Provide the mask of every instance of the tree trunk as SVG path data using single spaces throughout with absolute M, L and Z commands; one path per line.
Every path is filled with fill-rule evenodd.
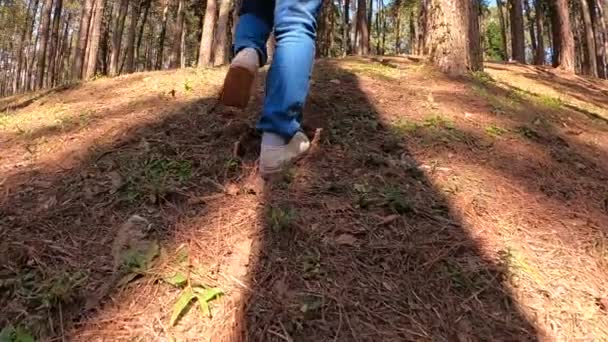
M 344 0 L 343 21 L 342 33 L 343 53 L 344 56 L 348 55 L 350 51 L 350 18 L 349 20 L 350 14 L 350 0 Z
M 541 0 L 535 0 L 535 20 L 537 36 L 537 43 L 536 48 L 534 52 L 534 65 L 543 65 L 545 60 L 544 32 L 543 13 Z
M 505 15 L 503 9 L 503 5 L 502 0 L 496 0 L 497 5 L 500 24 L 501 29 L 501 33 L 503 48 L 503 53 L 507 61 L 510 60 L 510 56 L 509 56 L 507 35 L 506 32 L 507 32 L 505 20 Z M 536 0 L 539 1 L 541 0 Z
M 525 63 L 525 45 L 524 24 L 523 17 L 522 0 L 510 0 L 511 4 L 510 8 L 511 28 L 511 37 L 512 45 L 513 59 L 521 63 Z
M 125 53 L 124 60 L 121 66 L 120 71 L 122 74 L 123 66 L 127 73 L 131 73 L 134 72 L 134 61 L 136 32 L 141 10 L 142 5 L 141 1 L 134 1 L 131 5 L 131 16 L 128 30 L 127 35 L 126 45 L 127 49 Z
M 213 55 L 214 60 L 213 63 L 214 66 L 219 66 L 228 63 L 229 59 L 228 48 L 229 48 L 228 39 L 228 23 L 230 14 L 231 4 L 231 0 L 220 0 L 219 16 L 218 16 L 216 32 L 215 33 Z
M 460 75 L 465 73 L 470 70 L 475 71 L 481 66 L 480 51 L 471 51 L 472 48 L 476 49 L 479 45 L 479 36 L 473 36 L 479 32 L 479 28 L 471 27 L 477 25 L 477 13 L 471 15 L 475 10 L 477 5 L 470 0 L 432 0 L 429 15 L 429 36 L 430 60 L 442 71 L 451 75 Z
M 394 16 L 395 36 L 395 53 L 398 54 L 400 53 L 401 45 L 401 34 L 400 36 L 401 30 L 401 17 L 400 13 L 401 13 L 400 9 L 397 7 L 395 8 L 394 9 Z
M 597 41 L 596 46 L 598 58 L 598 68 L 600 72 L 600 76 L 604 78 L 608 79 L 608 30 L 606 26 L 606 19 L 604 15 L 604 11 L 603 4 L 601 0 L 594 0 L 595 4 L 597 18 L 595 28 L 596 26 L 596 35 Z
M 479 16 L 480 10 L 479 5 L 479 1 L 475 0 L 466 0 L 468 7 L 468 20 L 465 19 L 464 23 L 468 28 L 468 68 L 472 71 L 483 71 L 483 55 L 481 43 Z
M 377 10 L 375 19 L 375 23 L 376 37 L 377 37 L 376 42 L 376 54 L 379 55 L 381 54 L 380 49 L 381 36 L 380 21 L 381 16 L 382 0 L 378 0 L 377 3 Z
M 40 89 L 44 87 L 44 81 L 46 62 L 48 42 L 49 42 L 49 30 L 53 0 L 45 0 L 43 6 L 41 17 L 41 21 L 39 34 L 40 40 L 40 50 L 38 56 L 37 75 L 37 79 L 36 88 Z
M 163 66 L 164 53 L 164 49 L 167 27 L 168 13 L 170 2 L 169 0 L 164 0 L 165 2 L 162 13 L 161 31 L 160 33 L 158 46 L 157 57 L 155 67 L 155 69 L 160 70 Z
M 204 20 L 200 46 L 199 51 L 199 60 L 198 67 L 205 67 L 210 66 L 211 62 L 211 56 L 214 33 L 214 29 L 216 20 L 216 0 L 207 0 L 207 3 Z
M 591 17 L 591 13 L 589 5 L 587 0 L 580 0 L 585 33 L 586 48 L 585 55 L 585 61 L 583 70 L 585 74 L 590 75 L 596 77 L 598 76 L 598 68 L 596 52 L 596 42 Z
M 415 21 L 414 14 L 414 9 L 413 7 L 410 11 L 409 30 L 409 53 L 412 54 L 416 54 L 415 48 L 417 39 L 415 38 L 417 37 Z
M 55 9 L 53 17 L 53 25 L 51 33 L 51 45 L 49 57 L 49 84 L 52 88 L 56 83 L 56 77 L 58 72 L 56 63 L 57 63 L 58 54 L 60 45 L 60 29 L 63 0 L 55 0 Z
M 38 31 L 35 38 L 34 43 L 31 49 L 31 57 L 29 60 L 29 64 L 26 77 L 26 86 L 25 90 L 27 91 L 34 90 L 33 77 L 34 77 L 35 65 L 37 60 L 36 55 L 37 57 L 37 48 L 40 36 Z
M 358 0 L 357 15 L 357 33 L 358 37 L 357 52 L 358 55 L 365 55 L 369 54 L 369 34 L 367 22 L 367 12 L 366 10 L 367 0 Z
M 15 71 L 15 76 L 13 82 L 13 93 L 16 93 L 20 90 L 22 83 L 21 81 L 24 68 L 24 59 L 27 59 L 27 52 L 24 57 L 24 50 L 30 47 L 28 45 L 31 39 L 31 33 L 32 27 L 34 23 L 35 18 L 35 14 L 38 6 L 38 0 L 30 0 L 28 4 L 26 15 L 24 22 L 20 41 L 18 42 L 17 59 L 17 67 Z
M 368 31 L 367 40 L 367 46 L 368 52 L 369 54 L 371 39 L 372 26 L 373 12 L 373 0 L 369 0 L 367 4 L 367 33 Z M 331 11 L 330 14 L 334 12 L 332 6 L 329 6 Z M 330 2 L 329 1 L 330 5 L 332 4 L 331 0 Z
M 575 72 L 575 50 L 574 39 L 570 20 L 567 0 L 555 0 L 552 7 L 552 26 L 554 46 L 554 67 L 558 67 L 568 72 Z
M 88 54 L 84 78 L 89 79 L 96 75 L 95 74 L 97 66 L 97 52 L 98 52 L 101 35 L 101 29 L 106 0 L 96 0 L 95 9 L 92 17 L 91 24 L 91 32 L 87 50 L 88 50 Z
M 173 33 L 173 45 L 171 50 L 170 61 L 170 68 L 178 68 L 181 64 L 181 57 L 182 37 L 184 30 L 184 22 L 185 14 L 184 5 L 184 0 L 178 0 L 178 6 L 176 16 L 176 22 L 175 29 Z
M 69 36 L 69 31 L 71 20 L 71 13 L 68 12 L 67 17 L 65 20 L 62 37 L 60 41 L 57 57 L 56 64 L 56 73 L 55 78 L 57 84 L 62 83 L 65 78 L 65 71 L 67 66 L 65 62 L 66 56 L 67 56 L 68 61 L 70 56 L 70 48 L 71 44 Z
M 94 0 L 85 0 L 82 8 L 81 15 L 81 20 L 79 28 L 78 39 L 75 51 L 75 54 L 73 63 L 72 78 L 74 79 L 78 79 L 82 78 L 83 74 L 83 69 L 85 61 L 88 40 L 89 30 L 93 8 Z
M 431 6 L 430 0 L 422 0 L 420 3 L 420 12 L 418 24 L 418 28 L 417 47 L 418 54 L 427 55 L 428 53 L 427 45 L 427 41 L 429 38 L 428 32 L 429 26 L 428 28 L 429 23 L 428 19 L 430 7 L 429 9 L 430 4 Z
M 537 47 L 537 37 L 535 31 L 534 24 L 534 20 L 532 19 L 531 8 L 529 2 L 529 0 L 523 0 L 524 10 L 526 15 L 527 23 L 527 24 L 529 31 L 530 38 L 532 51 L 535 51 Z
M 135 50 L 135 58 L 138 62 L 140 58 L 140 49 L 143 37 L 144 29 L 147 22 L 150 7 L 151 3 L 151 0 L 143 0 L 144 2 L 143 7 L 144 5 L 144 14 L 142 20 L 142 22 L 140 26 L 137 40 L 137 44 Z M 136 68 L 135 61 L 130 67 L 127 62 L 127 72 L 134 72 Z
M 384 55 L 386 50 L 386 41 L 387 23 L 387 19 L 386 10 L 382 0 L 381 0 L 382 4 L 383 14 L 382 19 L 383 19 L 381 45 L 381 54 Z
M 113 12 L 113 27 L 112 31 L 110 65 L 109 72 L 110 76 L 116 76 L 118 73 L 118 68 L 122 43 L 122 39 L 124 28 L 125 20 L 129 2 L 128 0 L 120 0 L 115 6 Z

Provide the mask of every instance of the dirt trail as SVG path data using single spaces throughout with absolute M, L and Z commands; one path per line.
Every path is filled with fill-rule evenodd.
M 259 138 L 252 127 L 263 97 L 261 83 L 251 106 L 244 112 L 214 106 L 224 70 L 149 73 L 98 81 L 45 94 L 1 100 L 6 111 L 0 117 L 0 306 L 0 328 L 11 325 L 46 340 L 236 341 L 357 341 L 608 340 L 608 102 L 608 83 L 572 77 L 541 68 L 489 64 L 486 72 L 452 80 L 425 66 L 402 58 L 319 60 L 305 117 L 306 132 L 316 137 L 312 152 L 273 183 L 262 183 L 255 168 Z M 177 298 L 190 288 L 219 288 L 224 296 L 209 301 L 212 317 L 203 316 L 196 300 L 173 327 L 170 321 Z M 137 214 L 138 230 L 125 233 L 125 222 Z

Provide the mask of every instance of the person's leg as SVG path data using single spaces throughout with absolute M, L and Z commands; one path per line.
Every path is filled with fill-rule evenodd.
M 233 47 L 233 51 L 235 55 L 242 50 L 246 48 L 253 48 L 258 52 L 260 59 L 260 66 L 266 64 L 267 58 L 266 43 L 273 28 L 275 0 L 244 0 L 239 13 L 239 20 L 237 26 Z
M 304 105 L 309 89 L 309 83 L 315 55 L 316 17 L 323 0 L 277 0 L 274 15 L 274 32 L 276 40 L 276 48 L 266 83 L 266 95 L 263 108 L 262 116 L 258 123 L 257 128 L 266 133 L 273 133 L 283 138 L 287 143 L 301 128 L 300 124 Z
M 240 107 L 246 107 L 250 97 L 251 90 L 258 68 L 266 63 L 267 59 L 266 42 L 272 30 L 275 4 L 273 0 L 244 0 L 240 12 L 233 47 L 234 58 L 225 79 L 221 99 L 222 103 L 226 105 Z

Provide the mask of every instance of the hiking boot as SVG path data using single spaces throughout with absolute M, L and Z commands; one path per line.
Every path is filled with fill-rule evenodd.
M 280 173 L 284 168 L 286 166 L 295 160 L 310 148 L 310 142 L 304 133 L 298 132 L 289 142 L 288 144 L 280 146 L 274 146 L 262 144 L 261 148 L 260 163 L 260 169 L 261 175 L 265 178 L 274 174 Z
M 226 75 L 220 100 L 224 105 L 242 108 L 246 107 L 250 98 L 254 82 L 260 63 L 258 54 L 256 50 L 252 48 L 245 48 L 238 53 L 231 63 L 230 67 Z

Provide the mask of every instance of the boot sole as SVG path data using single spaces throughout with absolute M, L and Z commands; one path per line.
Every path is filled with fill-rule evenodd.
M 229 70 L 226 75 L 220 100 L 224 105 L 233 107 L 244 108 L 247 106 L 251 95 L 251 91 L 255 76 L 255 74 L 245 68 L 237 66 L 232 66 Z

